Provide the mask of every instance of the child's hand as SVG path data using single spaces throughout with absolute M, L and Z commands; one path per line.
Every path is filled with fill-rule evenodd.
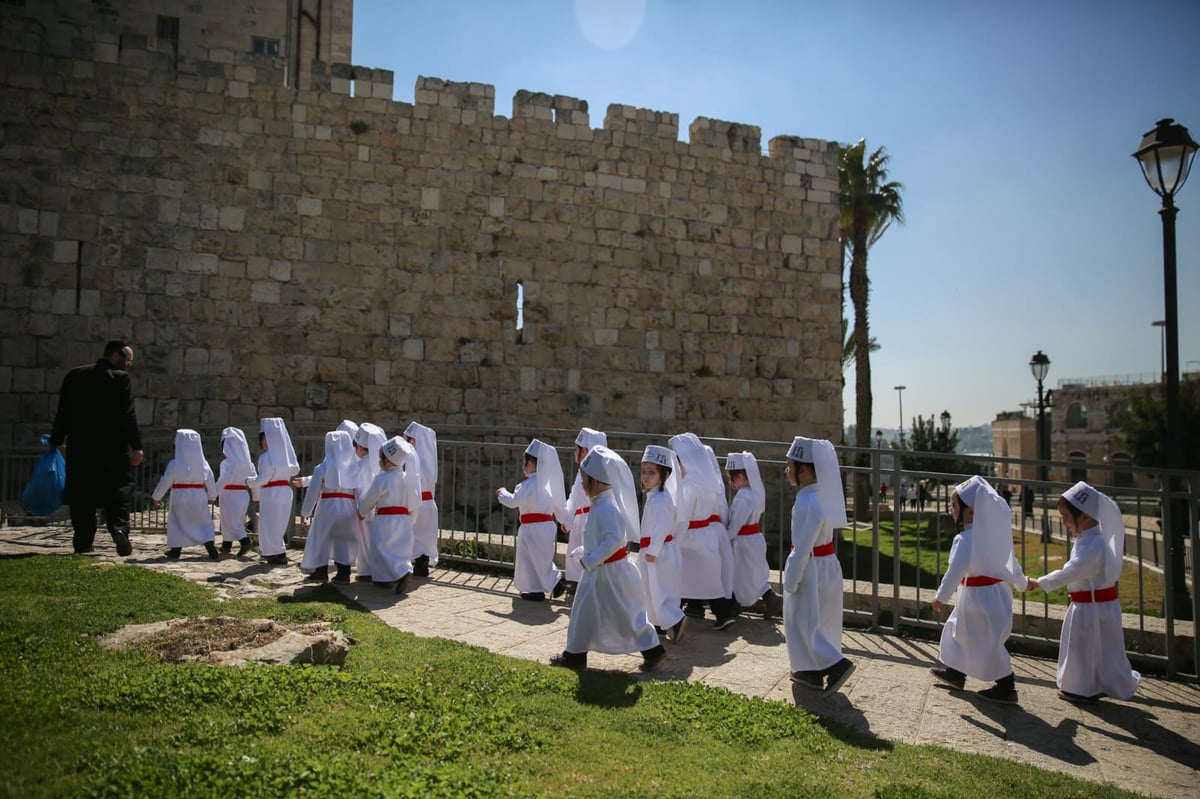
M 300 518 L 300 523 L 304 525 L 310 524 L 309 523 L 310 517 L 306 517 L 302 516 Z
M 1037 590 L 1041 587 L 1038 580 L 1034 578 L 1027 578 L 1028 580 L 1025 592 Z
M 151 506 L 156 509 L 161 507 L 161 500 L 155 499 L 151 499 Z
M 302 480 L 298 477 L 292 479 L 292 485 L 297 488 L 303 487 L 302 484 Z
M 945 606 L 940 600 L 934 599 L 932 603 L 933 610 L 938 614 L 942 614 L 945 610 Z
M 652 563 L 656 561 L 656 556 L 651 554 L 642 554 L 642 558 L 648 563 Z

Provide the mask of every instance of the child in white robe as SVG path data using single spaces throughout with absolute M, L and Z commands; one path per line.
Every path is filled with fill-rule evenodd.
M 567 534 L 567 552 L 571 551 L 582 545 L 583 530 L 586 523 L 586 516 L 590 509 L 590 501 L 582 487 L 582 474 L 578 469 L 562 515 L 559 520 Z M 573 459 L 577 467 L 587 455 L 591 448 L 598 445 L 607 446 L 607 438 L 604 432 L 585 427 L 579 431 L 575 441 Z M 565 590 L 569 600 L 572 597 L 583 569 L 575 559 L 567 558 L 565 564 Z
M 847 526 L 844 493 L 836 452 L 830 441 L 796 437 L 788 451 L 785 473 L 790 485 L 798 488 L 791 516 L 791 551 L 785 563 L 783 578 L 784 597 L 783 620 L 792 681 L 827 694 L 837 691 L 855 669 L 854 663 L 842 655 L 843 610 L 843 575 L 836 553 L 835 530 Z
M 258 460 L 256 479 L 247 483 L 259 493 L 259 511 L 258 528 L 260 553 L 270 565 L 284 565 L 288 563 L 286 552 L 286 536 L 288 528 L 293 519 L 294 497 L 291 480 L 300 470 L 294 448 L 283 419 L 273 417 L 261 419 L 259 441 L 263 451 Z
M 782 599 L 771 587 L 766 540 L 758 524 L 765 509 L 765 489 L 755 455 L 747 451 L 728 453 L 726 460 L 726 474 L 730 486 L 735 492 L 728 511 L 727 528 L 733 555 L 733 588 L 734 598 L 742 608 L 760 608 L 765 617 L 780 616 L 782 609 Z
M 674 642 L 679 642 L 685 633 L 687 617 L 682 611 L 678 585 L 681 563 L 678 539 L 684 528 L 676 514 L 676 500 L 679 494 L 678 468 L 674 452 L 667 447 L 648 445 L 643 453 L 640 471 L 641 484 L 645 495 L 638 555 L 640 573 L 646 600 L 648 618 L 660 633 L 665 634 Z
M 358 484 L 360 493 L 368 489 L 376 475 L 380 473 L 379 451 L 388 438 L 381 427 L 369 422 L 363 422 L 358 427 L 354 435 L 354 448 L 358 458 Z M 369 547 L 368 535 L 371 518 L 364 517 L 361 524 L 357 562 L 357 580 L 368 582 L 372 581 L 371 564 L 367 554 Z
M 438 547 L 439 525 L 438 508 L 435 497 L 435 488 L 438 476 L 437 432 L 413 420 L 404 431 L 404 439 L 415 451 L 417 458 L 409 462 L 405 467 L 406 474 L 414 475 L 419 479 L 420 501 L 413 520 L 413 544 L 412 571 L 415 576 L 428 577 L 430 567 L 438 565 L 439 555 Z
M 716 619 L 713 628 L 724 629 L 737 620 L 737 607 L 725 582 L 731 581 L 732 571 L 727 572 L 727 560 L 723 551 L 729 548 L 728 534 L 721 520 L 727 512 L 719 470 L 711 460 L 709 452 L 696 435 L 690 432 L 674 436 L 669 441 L 670 448 L 676 453 L 682 472 L 680 506 L 689 523 L 680 538 L 681 564 L 679 590 L 685 602 L 685 613 L 696 618 L 703 618 L 703 603 L 708 602 Z
M 223 552 L 231 554 L 233 541 L 240 542 L 237 558 L 249 554 L 251 547 L 246 528 L 247 514 L 252 496 L 250 485 L 257 477 L 244 432 L 238 427 L 225 427 L 221 434 L 223 455 L 216 484 L 219 501 Z
M 351 567 L 358 556 L 360 521 L 358 513 L 358 477 L 357 460 L 349 434 L 340 430 L 325 433 L 324 459 L 314 469 L 300 511 L 302 519 L 311 519 L 300 570 L 308 572 L 307 582 L 325 583 L 329 578 L 329 564 L 331 557 L 337 567 L 334 582 L 349 582 Z
M 1064 524 L 1075 537 L 1070 557 L 1063 567 L 1029 583 L 1029 590 L 1040 588 L 1048 592 L 1066 584 L 1071 601 L 1063 622 L 1056 681 L 1062 698 L 1073 703 L 1089 703 L 1108 696 L 1123 700 L 1133 698 L 1142 676 L 1131 667 L 1126 651 L 1117 585 L 1123 565 L 1125 529 L 1122 515 L 1115 501 L 1081 480 L 1061 495 L 1058 507 Z
M 344 419 L 337 425 L 336 430 L 347 432 L 353 442 L 356 437 L 359 425 L 351 420 Z M 312 477 L 310 474 L 293 478 L 292 483 L 295 488 L 307 488 L 310 484 Z
M 985 700 L 1014 705 L 1018 700 L 1011 660 L 1005 645 L 1012 629 L 1012 586 L 1019 590 L 1026 590 L 1028 581 L 1014 555 L 1011 512 L 1007 503 L 982 477 L 974 476 L 956 487 L 951 496 L 951 514 L 960 533 L 953 540 L 945 573 L 932 604 L 939 615 L 957 590 L 956 604 L 941 632 L 939 658 L 944 667 L 930 669 L 937 679 L 955 689 L 963 689 L 966 676 L 996 684 L 976 693 Z
M 203 545 L 210 559 L 216 560 L 220 557 L 215 545 L 215 527 L 210 505 L 217 497 L 215 478 L 203 454 L 200 436 L 194 430 L 180 429 L 175 434 L 175 456 L 167 465 L 163 475 L 151 494 L 153 507 L 159 507 L 164 496 L 170 491 L 171 497 L 167 521 L 167 559 L 178 559 L 184 546 Z
M 497 489 L 497 497 L 502 506 L 520 509 L 520 524 L 517 535 L 513 584 L 523 600 L 544 601 L 546 593 L 551 593 L 554 598 L 560 597 L 566 587 L 561 573 L 554 563 L 556 536 L 556 516 L 565 504 L 564 485 L 560 462 L 554 448 L 534 438 L 524 452 L 523 467 L 524 480 L 511 492 L 504 488 Z
M 551 658 L 550 664 L 576 669 L 586 668 L 588 651 L 596 651 L 607 654 L 629 654 L 640 652 L 643 658 L 639 668 L 644 671 L 651 671 L 664 659 L 666 652 L 647 617 L 645 600 L 637 568 L 627 556 L 626 540 L 640 538 L 637 503 L 632 474 L 627 464 L 613 451 L 600 445 L 593 447 L 581 465 L 584 487 L 591 501 L 582 546 L 572 551 L 571 556 L 579 560 L 583 569 L 570 615 L 566 646 L 562 653 Z
M 373 582 L 378 587 L 402 593 L 407 577 L 412 572 L 413 532 L 414 510 L 420 501 L 420 478 L 417 473 L 407 474 L 405 469 L 416 462 L 419 454 L 407 441 L 399 437 L 392 437 L 381 446 L 379 463 L 381 470 L 359 500 L 358 507 L 360 515 L 371 518 L 368 542 Z

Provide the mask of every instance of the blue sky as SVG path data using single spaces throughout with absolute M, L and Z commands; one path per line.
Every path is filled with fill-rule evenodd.
M 904 183 L 905 226 L 893 226 L 871 252 L 871 331 L 883 348 L 872 356 L 875 427 L 899 426 L 896 385 L 902 385 L 906 428 L 913 416 L 950 410 L 956 426 L 981 424 L 1034 398 L 1036 388 L 1026 364 L 1038 348 L 1050 356 L 1049 389 L 1065 378 L 1158 373 L 1161 332 L 1150 323 L 1163 317 L 1161 202 L 1147 187 L 1131 154 L 1158 118 L 1173 117 L 1200 140 L 1200 5 L 1196 0 L 841 0 L 742 0 L 540 0 L 412 2 L 356 0 L 353 63 L 395 71 L 396 100 L 411 102 L 417 75 L 493 84 L 498 114 L 511 115 L 511 98 L 520 88 L 587 99 L 593 127 L 601 127 L 606 106 L 617 103 L 679 113 L 682 138 L 694 117 L 703 116 L 760 126 L 763 144 L 780 133 L 887 147 L 893 179 Z M 1177 197 L 1181 369 L 1200 370 L 1200 167 Z M 854 422 L 853 378 L 847 373 L 846 423 Z

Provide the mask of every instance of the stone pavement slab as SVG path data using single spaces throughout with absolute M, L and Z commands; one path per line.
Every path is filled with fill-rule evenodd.
M 1075 706 L 1057 698 L 1054 661 L 1013 655 L 1020 706 L 994 705 L 978 698 L 973 691 L 987 685 L 968 682 L 967 691 L 953 691 L 935 684 L 927 668 L 936 662 L 937 643 L 851 629 L 845 632 L 844 651 L 858 666 L 839 693 L 826 697 L 790 682 L 781 622 L 746 616 L 725 631 L 712 630 L 711 623 L 692 620 L 680 644 L 667 643 L 669 656 L 650 679 L 684 679 L 804 707 L 821 717 L 889 741 L 934 745 L 1009 759 L 1099 782 L 1110 782 L 1148 795 L 1191 799 L 1200 793 L 1200 687 L 1147 676 L 1132 701 L 1105 700 L 1091 705 Z M 391 626 L 416 635 L 446 638 L 487 648 L 493 652 L 544 663 L 564 647 L 570 606 L 558 601 L 535 603 L 519 599 L 506 578 L 436 568 L 429 579 L 411 578 L 404 596 L 360 582 L 338 588 Z M 175 574 L 211 586 L 220 597 L 304 593 L 298 553 L 290 566 L 271 568 L 256 558 L 210 561 L 198 547 L 176 562 L 164 559 L 162 536 L 137 536 L 133 556 L 117 559 L 110 543 L 100 534 L 95 557 L 120 561 Z M 29 553 L 70 554 L 70 534 L 61 527 L 0 529 L 0 556 Z M 638 656 L 589 655 L 589 666 L 638 675 Z

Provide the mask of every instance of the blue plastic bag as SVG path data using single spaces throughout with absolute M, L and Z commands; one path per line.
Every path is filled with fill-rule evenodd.
M 30 479 L 23 492 L 22 503 L 26 511 L 36 517 L 48 517 L 63 505 L 66 470 L 65 458 L 59 449 L 54 448 L 41 457 L 35 467 Z M 44 433 L 41 438 L 42 446 L 48 446 L 50 436 Z

